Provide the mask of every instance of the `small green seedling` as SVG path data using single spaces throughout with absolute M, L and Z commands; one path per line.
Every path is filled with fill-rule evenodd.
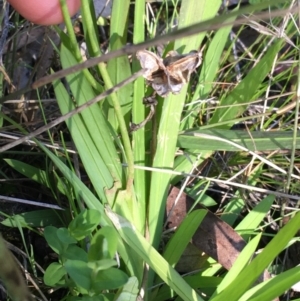
M 44 233 L 45 238 L 49 245 L 58 256 L 58 262 L 51 263 L 46 270 L 44 277 L 44 281 L 46 285 L 56 288 L 69 288 L 73 295 L 67 300 L 116 300 L 116 292 L 119 297 L 122 295 L 122 287 L 128 283 L 131 287 L 130 291 L 138 291 L 131 288 L 137 286 L 137 282 L 130 278 L 122 271 L 117 267 L 117 262 L 114 258 L 116 254 L 117 248 L 118 238 L 115 231 L 109 226 L 98 229 L 99 221 L 99 211 L 92 209 L 87 209 L 80 213 L 70 224 L 68 228 L 58 228 L 51 226 L 46 227 Z M 112 291 L 118 289 L 120 291 Z

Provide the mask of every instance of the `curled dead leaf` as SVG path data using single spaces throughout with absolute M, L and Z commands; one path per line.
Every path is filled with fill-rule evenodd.
M 174 94 L 178 94 L 181 90 L 184 84 L 185 84 L 189 81 L 191 73 L 201 64 L 202 60 L 202 53 L 197 51 L 192 51 L 188 54 L 181 55 L 174 51 L 170 51 L 164 59 L 161 58 L 152 52 L 146 50 L 138 51 L 136 55 L 143 69 L 145 70 L 144 77 L 157 93 L 159 96 L 166 97 L 170 92 Z

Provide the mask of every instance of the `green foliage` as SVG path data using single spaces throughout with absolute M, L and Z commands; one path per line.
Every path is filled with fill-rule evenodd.
M 206 211 L 202 210 L 195 210 L 186 216 L 183 222 L 181 223 L 176 232 L 169 241 L 165 249 L 164 257 L 171 265 L 175 265 L 177 263 L 185 249 L 190 240 L 190 239 L 198 228 L 206 214 Z
M 262 82 L 265 78 L 272 67 L 274 59 L 282 45 L 283 41 L 278 39 L 269 49 L 268 51 L 260 61 L 235 88 L 231 91 L 229 95 L 221 100 L 220 105 L 226 108 L 216 110 L 209 123 L 215 125 L 221 122 L 228 121 L 232 121 L 226 125 L 226 128 L 233 125 L 233 121 L 236 117 L 241 115 L 246 109 L 246 105 L 243 104 L 248 102 L 257 95 L 257 93 Z M 220 127 L 225 127 L 221 123 Z
M 113 258 L 117 251 L 118 237 L 111 227 L 103 227 L 93 236 L 88 254 L 90 262 L 91 260 L 96 261 L 101 259 L 102 258 Z
M 73 219 L 68 228 L 58 228 L 51 226 L 46 227 L 44 231 L 44 235 L 49 245 L 59 256 L 59 262 L 54 262 L 50 264 L 45 272 L 44 281 L 46 285 L 57 288 L 63 287 L 67 287 L 71 289 L 75 295 L 80 293 L 84 297 L 92 296 L 96 298 L 104 298 L 103 291 L 117 289 L 126 285 L 129 280 L 128 276 L 121 270 L 114 267 L 118 263 L 113 259 L 116 249 L 116 241 L 115 236 L 111 228 L 104 227 L 98 231 L 95 230 L 99 223 L 99 216 L 98 211 L 90 209 L 81 212 L 78 216 Z M 91 240 L 88 251 L 85 251 L 83 240 L 91 237 L 94 230 L 96 232 Z
M 48 209 L 46 210 L 37 210 L 30 212 L 26 212 L 16 215 L 8 217 L 1 222 L 2 225 L 10 227 L 16 227 L 19 225 L 30 228 L 35 227 L 45 227 L 51 225 L 60 226 L 62 225 L 62 221 L 58 213 L 53 210 Z
M 67 119 L 66 124 L 88 180 L 88 186 L 78 176 L 68 155 L 60 151 L 53 152 L 37 141 L 37 145 L 49 162 L 39 167 L 14 159 L 3 160 L 6 164 L 24 176 L 47 188 L 58 201 L 62 195 L 68 200 L 67 210 L 70 221 L 52 211 L 46 210 L 24 213 L 6 218 L 1 224 L 12 227 L 44 227 L 44 238 L 58 257 L 58 262 L 51 263 L 46 270 L 44 277 L 45 284 L 54 288 L 68 288 L 66 300 L 78 301 L 111 300 L 136 300 L 140 292 L 145 301 L 175 299 L 180 300 L 272 300 L 299 280 L 299 268 L 294 268 L 260 284 L 253 285 L 260 275 L 291 242 L 299 224 L 299 214 L 292 217 L 290 222 L 266 245 L 261 253 L 252 259 L 263 234 L 264 219 L 276 201 L 272 191 L 267 191 L 256 206 L 248 205 L 248 191 L 260 191 L 267 184 L 261 180 L 271 174 L 274 179 L 280 175 L 278 182 L 289 182 L 285 188 L 282 183 L 273 190 L 288 191 L 293 186 L 297 192 L 299 184 L 290 179 L 280 178 L 287 175 L 286 168 L 278 166 L 285 159 L 279 155 L 274 160 L 255 151 L 287 150 L 299 148 L 299 138 L 290 134 L 290 127 L 271 132 L 253 131 L 267 125 L 279 117 L 270 110 L 262 116 L 247 116 L 249 103 L 264 96 L 271 86 L 281 85 L 282 76 L 270 75 L 281 50 L 286 42 L 285 38 L 261 38 L 251 53 L 252 62 L 244 59 L 244 53 L 232 64 L 231 51 L 233 42 L 229 37 L 233 28 L 230 22 L 234 22 L 240 10 L 236 7 L 235 14 L 220 13 L 221 0 L 206 1 L 188 0 L 163 2 L 152 19 L 145 15 L 146 1 L 136 1 L 131 5 L 130 1 L 114 0 L 111 16 L 108 51 L 118 50 L 128 43 L 137 44 L 144 41 L 146 34 L 153 36 L 159 33 L 162 17 L 165 28 L 172 28 L 176 20 L 179 30 L 203 21 L 198 34 L 166 43 L 163 56 L 169 49 L 184 53 L 204 47 L 202 66 L 178 95 L 170 95 L 164 99 L 159 98 L 155 116 L 149 124 L 133 133 L 129 131 L 130 121 L 137 123 L 145 119 L 150 110 L 142 104 L 142 99 L 152 93 L 142 77 L 110 94 L 104 99 Z M 170 184 L 181 185 L 185 176 L 199 166 L 207 166 L 207 158 L 212 166 L 206 171 L 208 178 L 196 178 L 186 191 L 203 205 L 216 205 L 216 200 L 206 192 L 212 182 L 228 184 L 232 189 L 223 209 L 222 219 L 233 226 L 247 209 L 247 216 L 234 228 L 248 243 L 229 272 L 224 272 L 218 262 L 208 259 L 202 270 L 190 276 L 182 276 L 174 268 L 206 214 L 206 210 L 196 210 L 189 213 L 161 251 L 165 210 Z M 62 81 L 57 80 L 52 84 L 61 114 L 67 114 L 131 76 L 141 68 L 134 55 L 128 58 L 125 47 L 123 55 L 91 68 L 70 74 Z M 82 24 L 89 57 L 101 56 L 102 52 L 92 0 L 82 1 Z M 63 69 L 74 66 L 82 60 L 69 16 L 65 15 L 67 32 L 56 29 L 62 41 L 59 53 Z M 254 121 L 247 131 L 232 130 L 235 123 L 270 116 L 264 125 Z M 269 6 L 268 1 L 252 1 L 253 6 L 243 8 L 243 13 L 254 13 Z M 235 182 L 230 172 L 240 175 L 240 170 L 252 165 L 256 166 Z M 227 25 L 213 30 L 209 26 L 216 26 L 215 16 L 219 13 Z M 235 80 L 236 71 L 227 65 L 235 65 L 241 62 L 242 76 Z M 220 100 L 213 109 L 205 101 L 211 97 Z M 222 169 L 221 163 L 226 157 L 221 152 L 231 157 Z M 148 167 L 156 168 L 149 173 Z M 289 23 L 289 32 L 294 31 Z M 213 155 L 218 151 L 219 157 Z
M 297 214 L 285 227 L 281 229 L 277 235 L 272 240 L 264 249 L 261 253 L 256 256 L 251 263 L 242 270 L 235 279 L 229 282 L 226 288 L 217 295 L 211 299 L 212 301 L 225 300 L 229 298 L 232 300 L 240 300 L 240 297 L 247 292 L 247 291 L 259 276 L 275 258 L 286 246 L 288 242 L 292 239 L 297 231 L 300 220 L 300 214 Z M 265 286 L 269 288 L 268 292 L 263 296 L 265 296 L 263 300 L 272 300 L 277 296 L 280 290 L 280 294 L 290 287 L 291 283 L 299 281 L 298 270 L 296 274 L 292 272 L 287 280 L 279 285 L 276 292 L 270 289 L 270 285 L 268 281 L 260 286 L 261 291 L 263 291 L 262 287 Z M 250 257 L 243 259 L 243 254 L 247 252 L 248 248 L 245 248 L 236 262 L 233 268 L 240 265 L 239 260 L 243 260 L 244 264 L 248 261 Z M 255 290 L 252 291 L 254 294 Z M 251 253 L 253 254 L 253 249 Z M 274 281 L 273 283 L 278 281 Z
M 98 210 L 94 210 L 90 209 L 91 210 L 85 210 L 83 211 L 78 215 L 72 221 L 69 225 L 68 230 L 70 232 L 71 236 L 75 238 L 77 240 L 81 240 L 85 237 L 89 235 L 97 226 L 100 222 L 100 218 Z

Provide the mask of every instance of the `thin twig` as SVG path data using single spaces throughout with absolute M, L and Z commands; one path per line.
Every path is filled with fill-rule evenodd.
M 135 53 L 139 50 L 158 45 L 162 43 L 170 42 L 180 38 L 187 37 L 193 35 L 227 26 L 235 26 L 243 24 L 249 20 L 259 20 L 267 18 L 270 18 L 269 12 L 259 13 L 250 17 L 252 18 L 247 18 L 239 15 L 245 14 L 249 12 L 249 8 L 245 7 L 238 11 L 216 17 L 212 20 L 208 20 L 185 28 L 179 29 L 175 31 L 135 45 L 127 45 L 117 50 L 110 52 L 99 57 L 95 57 L 77 65 L 61 70 L 55 73 L 40 79 L 35 82 L 30 86 L 10 94 L 0 99 L 0 103 L 10 99 L 17 99 L 19 95 L 23 94 L 33 89 L 36 89 L 53 81 L 62 78 L 71 73 L 77 72 L 83 69 L 92 67 L 102 62 L 106 62 L 114 58 Z M 284 15 L 288 13 L 292 13 L 298 8 L 294 6 L 294 8 L 282 10 L 277 10 L 272 12 L 271 16 L 275 17 Z M 256 10 L 265 8 L 272 2 L 263 2 L 264 3 L 255 6 Z M 229 19 L 236 18 L 240 17 L 234 21 L 226 21 Z M 283 2 L 281 1 L 273 1 L 273 4 Z
M 92 105 L 104 99 L 109 95 L 117 91 L 124 86 L 132 82 L 144 73 L 143 69 L 128 78 L 118 84 L 112 88 L 104 92 L 75 109 L 62 116 L 42 127 L 19 139 L 4 146 L 0 148 L 0 153 L 5 151 L 29 140 L 59 124 L 63 122 L 74 115 L 79 113 L 81 112 Z
M 189 27 L 178 30 L 135 45 L 127 45 L 120 49 L 110 52 L 99 57 L 92 58 L 80 64 L 59 71 L 46 77 L 41 78 L 32 84 L 32 88 L 35 89 L 52 82 L 54 80 L 64 77 L 70 73 L 77 72 L 83 69 L 92 67 L 101 62 L 106 62 L 113 58 L 121 56 L 135 53 L 139 50 L 177 39 L 197 34 L 203 32 L 216 29 L 227 26 L 244 24 L 246 19 L 256 20 L 260 20 L 264 18 L 270 18 L 270 14 L 266 12 L 251 16 L 251 18 L 246 18 L 242 16 L 235 21 L 226 22 L 229 18 L 248 12 L 249 8 L 228 14 L 216 17 L 212 25 L 212 20 L 198 23 Z M 272 16 L 281 16 L 291 12 L 296 9 L 287 9 L 285 10 L 279 10 L 272 12 Z
M 150 106 L 150 110 L 148 116 L 141 122 L 137 124 L 132 123 L 130 127 L 130 132 L 133 132 L 138 130 L 144 127 L 152 118 L 155 112 L 155 108 L 156 104 L 151 104 Z
M 227 185 L 229 187 L 236 187 L 244 189 L 249 191 L 253 191 L 263 193 L 267 195 L 274 195 L 278 197 L 284 198 L 288 198 L 292 201 L 299 201 L 299 196 L 272 190 L 262 188 L 244 184 L 240 183 L 232 182 L 226 180 L 222 180 L 198 175 L 190 174 L 187 173 L 174 170 L 159 168 L 147 167 L 149 166 L 134 165 L 135 170 L 136 169 L 154 172 L 158 172 L 173 175 L 177 175 L 185 177 L 189 177 L 202 180 L 209 181 L 214 183 L 218 183 L 223 185 Z M 125 167 L 128 165 L 124 163 L 121 165 Z

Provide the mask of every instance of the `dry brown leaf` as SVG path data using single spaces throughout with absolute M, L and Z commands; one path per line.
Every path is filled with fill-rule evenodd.
M 207 213 L 196 232 L 192 238 L 192 244 L 214 259 L 228 270 L 230 269 L 241 252 L 246 245 L 246 243 L 240 235 L 236 233 L 232 227 L 220 219 L 214 214 L 207 209 Z M 173 208 L 174 203 L 180 191 L 176 186 L 171 188 L 167 201 L 166 210 L 166 214 L 168 217 L 168 228 L 178 227 L 187 214 L 194 205 L 194 200 L 183 192 L 177 201 L 176 206 Z M 256 283 L 264 281 L 271 278 L 270 274 L 265 270 Z M 206 209 L 198 203 L 194 209 Z M 201 258 L 197 261 L 203 264 Z M 276 298 L 272 301 L 279 301 L 279 298 Z M 172 213 L 169 217 L 171 210 L 172 208 Z M 193 260 L 196 262 L 194 257 Z

